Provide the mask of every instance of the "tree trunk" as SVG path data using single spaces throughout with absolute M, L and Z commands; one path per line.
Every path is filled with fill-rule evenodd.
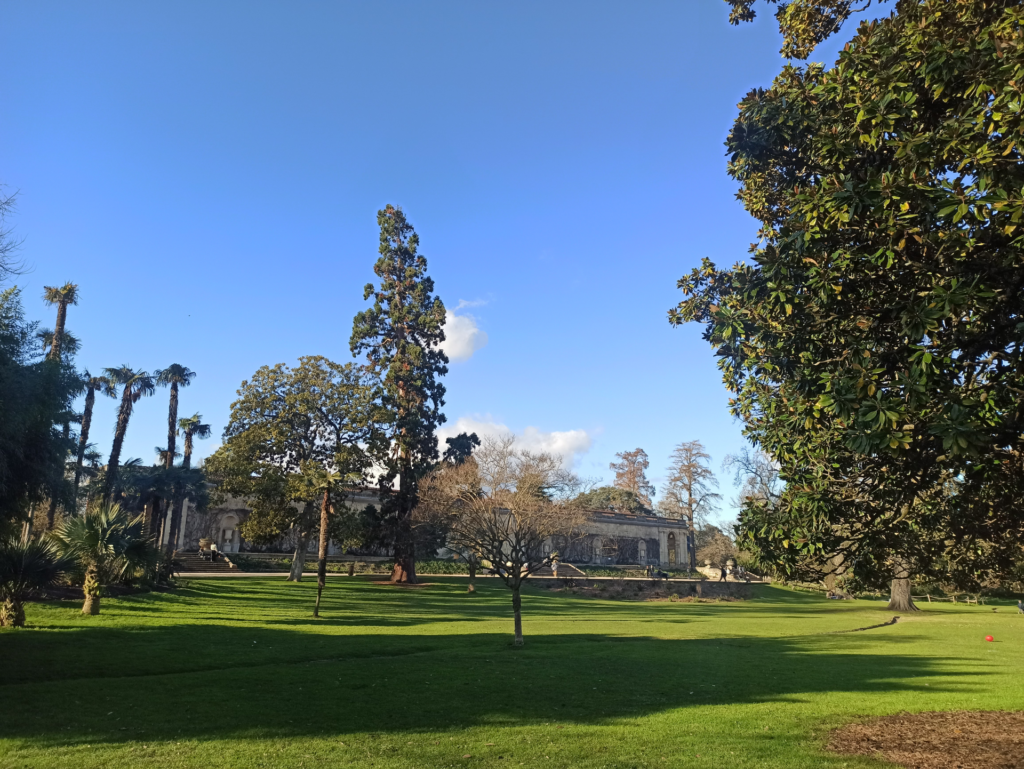
M 902 576 L 898 577 L 894 577 L 891 582 L 891 594 L 890 601 L 887 608 L 892 610 L 904 612 L 912 612 L 918 610 L 912 598 L 911 591 L 911 583 L 908 576 Z
M 178 382 L 172 382 L 170 388 L 170 398 L 168 422 L 168 432 L 167 455 L 165 462 L 165 467 L 169 469 L 173 467 L 176 443 L 177 423 L 178 401 Z
M 52 360 L 57 360 L 59 363 L 66 321 L 67 309 L 67 303 L 61 300 L 58 305 L 57 317 L 49 357 Z
M 36 505 L 34 502 L 30 507 L 29 514 L 27 520 L 24 522 L 22 536 L 22 544 L 27 544 L 31 539 L 33 531 L 34 518 Z
M 58 476 L 54 476 L 47 513 L 46 531 L 53 531 L 58 504 L 58 499 L 60 492 L 60 488 L 65 478 L 64 462 L 62 461 Z M 62 435 L 66 444 L 70 439 L 70 422 L 64 421 L 62 428 Z
M 111 452 L 108 460 L 107 469 L 103 492 L 103 498 L 109 501 L 115 489 L 118 475 L 119 460 L 132 409 L 132 388 L 125 384 L 120 407 Z
M 83 589 L 84 595 L 84 601 L 82 613 L 89 615 L 98 615 L 100 612 L 100 597 L 101 587 L 98 570 L 94 565 L 90 565 L 86 571 Z
M 288 581 L 301 581 L 308 547 L 309 531 L 309 526 L 308 522 L 311 505 L 309 503 L 305 503 L 303 512 L 297 525 L 298 531 L 297 539 Z
M 179 493 L 172 502 L 173 506 L 171 516 L 169 537 L 167 547 L 167 552 L 172 555 L 177 548 L 182 526 L 182 522 L 185 500 L 184 496 Z M 186 435 L 184 447 L 182 466 L 182 470 L 189 470 L 190 466 L 192 451 L 192 445 L 191 436 Z
M 400 495 L 396 537 L 394 554 L 395 560 L 393 571 L 390 579 L 391 583 L 417 583 L 415 568 L 415 545 L 412 532 L 411 519 L 412 500 L 407 489 L 400 489 Z M 404 474 L 400 482 L 404 484 L 406 476 Z M 412 472 L 410 467 L 408 473 L 410 478 Z
M 18 598 L 12 597 L 8 597 L 0 606 L 0 627 L 25 627 L 25 616 L 23 604 Z
M 475 592 L 476 563 L 472 558 L 469 562 L 469 574 L 468 587 L 467 592 L 471 593 Z
M 166 547 L 166 551 L 170 556 L 176 551 L 181 529 L 182 515 L 184 503 L 184 499 L 179 495 L 172 503 L 172 509 L 170 519 L 169 535 Z
M 524 645 L 522 629 L 521 606 L 521 597 L 519 587 L 513 587 L 512 590 L 513 597 L 512 597 L 514 616 L 514 634 L 515 632 L 514 646 L 519 647 Z
M 86 451 L 91 424 L 91 419 L 95 401 L 95 390 L 89 386 L 87 391 L 83 413 L 80 434 L 76 463 L 74 482 L 74 487 L 76 507 L 77 513 L 77 495 L 81 477 L 85 451 Z
M 325 489 L 321 505 L 318 560 L 318 570 L 317 595 L 314 610 L 314 617 L 319 617 L 319 610 L 322 593 L 326 580 L 327 551 L 328 545 L 329 489 Z

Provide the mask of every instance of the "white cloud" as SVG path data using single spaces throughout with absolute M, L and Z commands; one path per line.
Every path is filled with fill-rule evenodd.
M 537 452 L 545 452 L 561 456 L 565 467 L 571 468 L 579 455 L 585 454 L 591 448 L 592 436 L 585 430 L 554 431 L 546 432 L 531 426 L 516 434 L 506 425 L 493 421 L 488 417 L 461 417 L 453 424 L 444 425 L 438 431 L 439 447 L 443 454 L 445 446 L 445 438 L 454 436 L 460 433 L 476 433 L 479 437 L 515 434 L 519 448 Z
M 444 328 L 446 338 L 441 347 L 451 361 L 466 361 L 478 350 L 483 348 L 488 343 L 488 334 L 478 327 L 475 318 L 470 315 L 456 315 L 453 311 L 447 310 Z M 464 305 L 461 301 L 457 310 Z

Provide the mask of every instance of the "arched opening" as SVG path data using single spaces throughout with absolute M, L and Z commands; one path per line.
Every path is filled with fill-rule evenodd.
M 221 520 L 219 526 L 219 531 L 217 537 L 218 549 L 224 552 L 237 552 L 239 544 L 239 535 L 237 530 L 238 518 L 233 514 L 227 514 Z
M 668 533 L 668 557 L 669 565 L 676 565 L 678 561 L 677 556 L 677 547 L 676 538 L 674 533 Z
M 638 563 L 641 565 L 646 565 L 647 561 L 646 554 L 646 543 L 643 539 L 638 542 Z

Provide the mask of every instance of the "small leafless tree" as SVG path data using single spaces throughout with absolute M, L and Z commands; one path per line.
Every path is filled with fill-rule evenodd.
M 420 487 L 419 515 L 431 518 L 444 525 L 449 533 L 449 546 L 493 569 L 512 592 L 515 646 L 523 645 L 521 610 L 521 586 L 530 575 L 550 563 L 551 555 L 544 552 L 544 542 L 555 536 L 570 538 L 579 536 L 584 518 L 582 508 L 573 500 L 580 494 L 582 483 L 573 473 L 562 469 L 562 457 L 517 449 L 513 435 L 485 439 L 472 458 L 459 465 L 442 465 L 424 480 Z

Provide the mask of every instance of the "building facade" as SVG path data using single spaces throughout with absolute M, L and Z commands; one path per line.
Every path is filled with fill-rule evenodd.
M 545 542 L 545 556 L 556 551 L 563 562 L 581 565 L 606 566 L 658 566 L 664 568 L 693 569 L 693 531 L 686 520 L 606 510 L 588 510 L 581 532 L 572 538 L 558 537 Z M 252 513 L 244 498 L 229 497 L 221 505 L 206 511 L 198 511 L 186 504 L 178 550 L 193 551 L 198 550 L 200 539 L 210 539 L 221 552 L 231 553 L 248 550 L 238 527 Z M 379 504 L 376 489 L 362 487 L 349 495 L 346 504 L 357 509 Z M 281 553 L 294 549 L 294 538 L 286 535 L 278 545 Z M 340 548 L 332 543 L 329 549 L 331 555 L 342 555 Z

